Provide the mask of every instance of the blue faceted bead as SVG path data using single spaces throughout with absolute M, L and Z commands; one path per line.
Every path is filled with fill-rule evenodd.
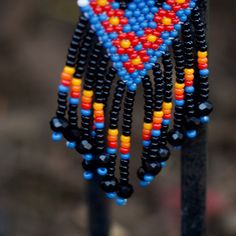
M 83 159 L 87 161 L 91 161 L 93 159 L 93 155 L 91 154 L 84 154 L 83 157 Z
M 66 144 L 67 148 L 72 149 L 74 149 L 76 146 L 76 142 L 71 142 L 67 141 Z
M 127 199 L 119 198 L 117 198 L 116 201 L 117 205 L 123 206 L 126 205 L 127 201 Z
M 197 135 L 197 131 L 195 130 L 189 130 L 186 132 L 186 136 L 191 139 L 196 137 Z
M 151 182 L 141 181 L 140 181 L 139 184 L 140 187 L 146 187 L 151 184 L 149 183 Z
M 209 123 L 210 119 L 209 116 L 202 116 L 204 117 L 200 117 L 200 122 L 204 124 Z
M 63 137 L 62 133 L 58 132 L 53 132 L 52 135 L 52 140 L 55 142 L 61 141 Z
M 144 177 L 144 181 L 149 182 L 150 182 L 154 180 L 154 176 L 153 176 L 149 174 L 145 174 Z
M 98 174 L 102 176 L 106 175 L 107 173 L 107 168 L 98 168 L 97 171 Z
M 117 196 L 118 195 L 114 192 L 110 192 L 112 193 L 106 193 L 107 198 L 112 199 L 116 198 Z
M 91 180 L 93 177 L 93 173 L 90 171 L 85 171 L 83 174 L 84 179 L 87 180 Z

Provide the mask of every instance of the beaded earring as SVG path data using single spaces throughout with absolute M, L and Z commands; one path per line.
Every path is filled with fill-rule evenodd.
M 198 0 L 169 0 L 163 1 L 146 0 L 133 0 L 132 2 L 108 0 L 77 0 L 82 12 L 72 38 L 68 53 L 65 67 L 61 75 L 61 82 L 58 88 L 58 105 L 56 116 L 52 118 L 50 125 L 53 132 L 52 137 L 53 141 L 60 141 L 64 136 L 68 148 L 75 149 L 83 158 L 84 179 L 91 180 L 95 174 L 102 176 L 100 184 L 109 199 L 116 199 L 117 205 L 125 205 L 134 191 L 129 179 L 129 170 L 131 143 L 131 135 L 134 103 L 138 84 L 142 84 L 144 99 L 144 115 L 142 135 L 142 146 L 141 165 L 137 172 L 141 187 L 149 185 L 165 166 L 170 154 L 168 143 L 177 148 L 181 148 L 186 138 L 195 138 L 197 134 L 197 126 L 201 123 L 208 123 L 210 114 L 213 108 L 208 99 L 209 90 L 208 77 L 208 57 L 205 31 L 198 4 Z M 119 178 L 116 177 L 116 171 L 117 157 L 119 157 Z M 113 96 L 110 110 L 108 102 L 111 92 Z M 171 129 L 172 108 L 174 104 L 173 125 Z M 119 137 L 119 124 L 122 124 L 121 133 Z

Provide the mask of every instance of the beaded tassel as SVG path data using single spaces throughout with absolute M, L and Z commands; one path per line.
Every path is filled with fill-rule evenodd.
M 169 144 L 178 149 L 182 147 L 186 138 L 195 138 L 197 134 L 197 126 L 201 123 L 208 123 L 213 106 L 208 100 L 209 95 L 208 68 L 208 56 L 205 29 L 198 6 L 198 0 L 138 0 L 117 2 L 113 0 L 77 0 L 83 14 L 80 18 L 72 38 L 58 89 L 58 104 L 55 117 L 51 120 L 50 125 L 53 132 L 52 139 L 58 141 L 65 137 L 68 148 L 76 150 L 82 157 L 83 176 L 85 180 L 90 180 L 99 175 L 100 185 L 109 199 L 114 199 L 118 205 L 124 205 L 134 192 L 134 188 L 131 184 L 130 175 L 132 123 L 134 119 L 140 119 L 133 109 L 138 85 L 142 84 L 144 100 L 144 114 L 142 132 L 142 144 L 141 165 L 137 172 L 141 188 L 149 185 L 165 166 L 170 154 Z M 119 127 L 120 122 L 122 127 L 120 132 Z M 122 122 L 119 121 L 122 114 Z M 117 174 L 117 163 L 119 165 Z

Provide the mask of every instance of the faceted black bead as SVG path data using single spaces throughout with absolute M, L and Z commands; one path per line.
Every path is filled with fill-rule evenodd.
M 89 140 L 84 139 L 80 142 L 78 142 L 76 149 L 80 154 L 92 153 L 93 149 L 93 146 L 91 141 Z
M 144 160 L 143 163 L 143 169 L 148 173 L 153 175 L 157 175 L 161 170 L 162 169 L 161 165 L 158 161 L 154 160 Z
M 158 148 L 158 154 L 157 152 L 158 158 L 157 156 L 158 161 L 163 162 L 167 161 L 168 160 L 170 156 L 170 152 L 169 148 L 165 146 L 162 146 Z
M 145 170 L 141 167 L 140 167 L 137 172 L 137 174 L 138 178 L 142 181 L 144 181 L 144 175 L 146 174 Z
M 134 191 L 133 186 L 129 184 L 122 184 L 118 185 L 118 193 L 117 191 L 118 196 L 125 199 L 130 198 Z
M 85 171 L 94 171 L 96 167 L 96 166 L 93 161 L 89 161 L 83 160 L 82 165 L 82 166 Z
M 184 134 L 181 132 L 177 130 L 171 130 L 168 134 L 168 141 L 171 145 L 176 146 L 182 146 L 184 139 Z
M 79 128 L 75 127 L 67 126 L 68 127 L 64 130 L 63 135 L 66 140 L 71 141 L 79 141 L 79 140 L 81 137 L 81 130 Z
M 187 118 L 186 122 L 186 126 L 187 130 L 194 130 L 199 126 L 200 122 L 200 120 L 198 118 L 194 117 L 189 117 L 191 118 Z
M 51 129 L 55 132 L 64 132 L 64 131 L 68 126 L 69 125 L 67 120 L 65 118 L 59 117 L 61 118 L 57 117 L 53 117 L 50 122 Z
M 109 162 L 109 156 L 103 153 L 102 154 L 96 155 L 96 162 L 98 167 L 107 167 Z
M 101 187 L 106 193 L 115 192 L 117 191 L 118 183 L 117 179 L 115 177 L 111 177 L 107 176 L 103 178 L 100 184 Z
M 199 104 L 198 103 L 197 109 L 197 113 L 199 117 L 203 116 L 207 116 L 208 115 L 212 112 L 213 108 L 213 106 L 211 102 L 207 101 L 206 101 L 204 102 L 203 102 Z

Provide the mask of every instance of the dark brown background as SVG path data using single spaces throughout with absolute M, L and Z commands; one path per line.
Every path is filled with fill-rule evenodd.
M 0 167 L 0 235 L 7 236 L 79 236 L 87 235 L 86 214 L 87 207 L 84 187 L 85 183 L 81 178 L 82 170 L 80 166 L 80 158 L 72 151 L 66 150 L 63 144 L 55 144 L 51 142 L 48 122 L 55 109 L 56 91 L 60 71 L 63 66 L 65 55 L 72 31 L 77 18 L 78 11 L 74 0 L 65 1 L 61 0 L 44 0 L 40 1 L 26 0 L 17 1 L 9 0 L 1 0 L 0 46 L 0 75 L 1 79 L 0 94 L 0 148 L 1 152 Z M 212 0 L 210 6 L 210 30 L 211 94 L 211 99 L 214 103 L 215 109 L 209 129 L 209 135 L 208 214 L 207 218 L 209 235 L 220 236 L 231 236 L 236 235 L 236 193 L 235 182 L 236 174 L 235 161 L 236 153 L 235 120 L 236 116 L 235 103 L 235 57 L 236 53 L 235 40 L 236 0 Z M 112 236 L 155 236 L 159 235 L 172 236 L 179 235 L 179 157 L 177 152 L 169 162 L 167 168 L 151 187 L 146 190 L 140 190 L 137 186 L 137 191 L 133 198 L 125 208 L 112 205 Z M 140 143 L 139 128 L 134 130 L 136 154 Z M 136 127 L 140 127 L 141 121 L 141 114 L 135 121 Z M 133 159 L 139 160 L 139 156 L 134 154 Z M 141 110 L 137 103 L 136 109 Z M 138 161 L 132 167 L 137 167 Z

